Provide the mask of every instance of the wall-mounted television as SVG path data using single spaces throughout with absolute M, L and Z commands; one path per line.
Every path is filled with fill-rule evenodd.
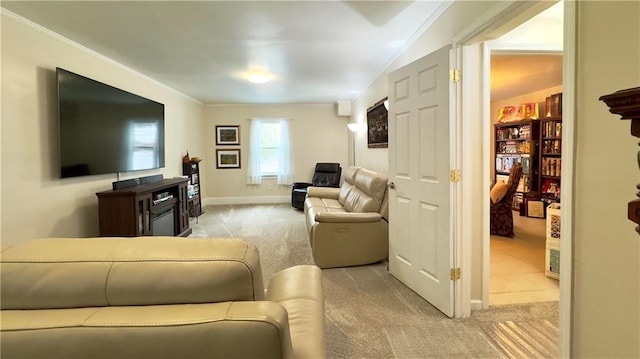
M 165 166 L 164 116 L 164 105 L 154 101 L 108 85 L 60 68 L 56 68 L 58 92 L 58 111 L 60 178 L 116 173 L 160 168 Z

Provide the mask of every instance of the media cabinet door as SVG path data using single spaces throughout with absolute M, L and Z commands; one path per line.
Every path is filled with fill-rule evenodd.
M 187 183 L 184 183 L 179 186 L 179 200 L 178 205 L 179 209 L 178 220 L 178 231 L 177 236 L 184 232 L 189 228 L 189 210 L 188 205 L 189 207 L 188 194 L 188 188 Z

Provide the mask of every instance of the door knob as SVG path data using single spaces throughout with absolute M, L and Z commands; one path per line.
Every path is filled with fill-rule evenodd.
M 388 188 L 394 189 L 395 187 L 395 183 L 393 182 L 389 182 L 388 186 L 390 187 Z

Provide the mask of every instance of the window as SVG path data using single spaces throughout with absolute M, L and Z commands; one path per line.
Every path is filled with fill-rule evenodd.
M 278 179 L 277 184 L 287 185 L 293 182 L 289 141 L 288 121 L 283 119 L 252 119 L 250 134 L 250 147 L 248 177 L 247 184 L 260 184 L 263 176 L 277 176 Z
M 278 176 L 280 166 L 279 159 L 279 154 L 281 146 L 281 127 L 279 123 L 265 123 L 261 125 L 260 138 L 260 172 L 262 176 Z

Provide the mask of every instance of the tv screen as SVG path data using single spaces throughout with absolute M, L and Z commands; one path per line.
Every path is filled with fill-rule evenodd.
M 164 105 L 159 103 L 57 67 L 60 174 L 60 178 L 114 173 L 161 168 L 165 166 L 164 143 Z

